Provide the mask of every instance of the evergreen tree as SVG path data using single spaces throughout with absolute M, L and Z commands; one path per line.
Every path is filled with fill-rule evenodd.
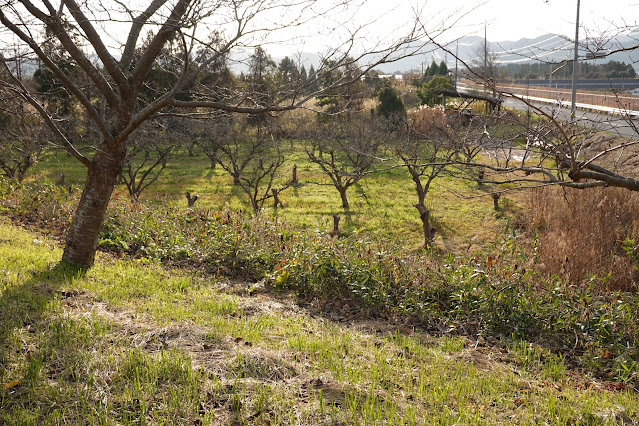
M 450 90 L 453 86 L 448 77 L 442 76 L 433 76 L 431 80 L 423 84 L 419 91 L 417 93 L 421 104 L 424 105 L 433 106 L 439 102 L 439 91 L 444 90 Z
M 426 76 L 431 77 L 437 75 L 439 68 L 434 59 L 433 59 L 430 65 L 425 73 Z
M 299 80 L 300 76 L 300 71 L 293 60 L 286 56 L 280 62 L 278 66 L 278 73 L 283 84 L 288 84 Z
M 448 74 L 448 69 L 446 63 L 442 60 L 438 68 L 437 75 L 443 76 L 447 76 Z
M 258 45 L 255 49 L 249 61 L 249 75 L 247 76 L 250 93 L 254 103 L 258 106 L 265 105 L 271 102 L 274 96 L 273 91 L 273 72 L 277 69 L 277 65 L 262 47 Z M 249 116 L 249 122 L 256 124 L 262 124 L 267 118 L 268 114 L 257 114 Z
M 404 104 L 398 92 L 394 88 L 387 84 L 384 84 L 382 88 L 378 92 L 377 97 L 379 101 L 377 108 L 378 115 L 393 121 L 398 121 L 407 116 Z

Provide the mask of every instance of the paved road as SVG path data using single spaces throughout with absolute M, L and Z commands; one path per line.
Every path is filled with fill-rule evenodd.
M 604 113 L 597 113 L 581 110 L 576 110 L 576 118 L 580 125 L 605 131 L 625 137 L 639 137 L 639 136 L 628 122 L 618 115 L 611 115 Z M 546 103 L 534 102 L 534 104 L 550 114 L 556 113 L 560 119 L 568 121 L 570 118 L 570 107 L 551 105 Z M 529 107 L 524 103 L 518 100 L 510 98 L 505 98 L 503 104 L 505 107 L 526 111 Z M 632 118 L 634 124 L 639 128 L 639 117 Z
M 611 89 L 622 90 L 634 89 L 639 88 L 639 79 L 593 79 L 589 80 L 585 79 L 579 79 L 577 82 L 577 89 L 602 89 L 607 90 Z M 515 80 L 513 83 L 520 86 L 531 86 L 547 88 L 551 82 L 552 87 L 555 88 L 572 89 L 572 79 L 553 79 L 550 82 L 545 79 L 541 80 L 537 79 L 529 80 Z

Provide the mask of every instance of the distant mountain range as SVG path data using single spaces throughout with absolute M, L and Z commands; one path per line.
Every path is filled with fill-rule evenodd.
M 511 63 L 531 63 L 537 61 L 559 63 L 573 58 L 573 42 L 565 37 L 551 34 L 547 34 L 531 39 L 525 38 L 514 41 L 488 42 L 488 47 L 490 54 L 494 54 L 498 63 L 504 65 Z M 444 59 L 449 69 L 455 68 L 455 51 L 459 58 L 469 65 L 483 60 L 483 38 L 475 36 L 467 36 L 444 46 L 450 53 L 440 48 L 434 49 L 430 46 L 412 56 L 400 59 L 394 62 L 379 65 L 374 69 L 387 74 L 393 74 L 413 71 L 420 72 L 434 60 L 439 64 Z M 579 55 L 582 60 L 586 59 L 595 63 L 603 63 L 613 60 L 633 64 L 639 74 L 639 48 L 633 50 L 605 55 L 610 51 L 625 47 L 639 46 L 639 32 L 616 38 L 613 42 L 601 43 L 595 48 L 596 44 L 587 40 L 585 45 L 580 41 L 581 48 Z M 321 60 L 317 54 L 303 52 L 290 58 L 299 58 L 299 63 L 305 65 L 307 70 L 312 65 L 317 69 Z M 589 50 L 598 52 L 596 56 L 602 56 L 593 58 Z M 283 57 L 273 57 L 278 63 Z M 243 68 L 239 65 L 235 70 Z

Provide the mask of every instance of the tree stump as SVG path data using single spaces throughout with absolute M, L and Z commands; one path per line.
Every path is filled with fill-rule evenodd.
M 275 189 L 272 189 L 271 191 L 274 202 L 274 209 L 276 209 L 279 207 L 284 208 L 284 206 L 282 202 L 280 200 L 278 194 L 279 196 L 279 192 Z
M 335 238 L 339 238 L 339 226 L 340 216 L 334 213 L 333 216 L 333 229 L 329 234 L 330 236 Z
M 499 209 L 499 201 L 501 197 L 501 194 L 499 193 L 493 192 L 491 195 L 493 199 L 494 207 L 495 211 Z
M 190 208 L 194 207 L 195 202 L 197 201 L 198 197 L 197 195 L 191 196 L 189 191 L 185 193 L 188 204 L 189 209 Z

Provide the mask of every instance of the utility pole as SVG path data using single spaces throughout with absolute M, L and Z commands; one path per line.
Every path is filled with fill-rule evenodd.
M 490 78 L 488 68 L 487 53 L 488 55 L 487 36 L 487 25 L 485 22 L 484 41 L 484 58 L 483 77 L 485 81 L 484 84 L 484 95 L 486 95 L 487 91 L 487 85 L 486 81 Z M 489 106 L 490 105 L 486 104 L 486 108 L 487 114 L 489 111 Z
M 487 38 L 487 25 L 485 22 L 484 47 L 484 74 L 483 76 L 486 80 L 490 78 L 489 74 L 487 57 L 488 53 Z M 485 89 L 484 92 L 486 91 Z
M 455 91 L 457 91 L 458 79 L 458 47 L 459 41 L 458 39 L 456 45 L 455 64 Z
M 577 5 L 576 28 L 575 32 L 574 55 L 573 67 L 572 86 L 572 91 L 571 114 L 571 120 L 575 118 L 576 105 L 577 89 L 578 61 L 578 51 L 579 29 L 579 20 L 580 4 L 580 0 L 577 0 Z

